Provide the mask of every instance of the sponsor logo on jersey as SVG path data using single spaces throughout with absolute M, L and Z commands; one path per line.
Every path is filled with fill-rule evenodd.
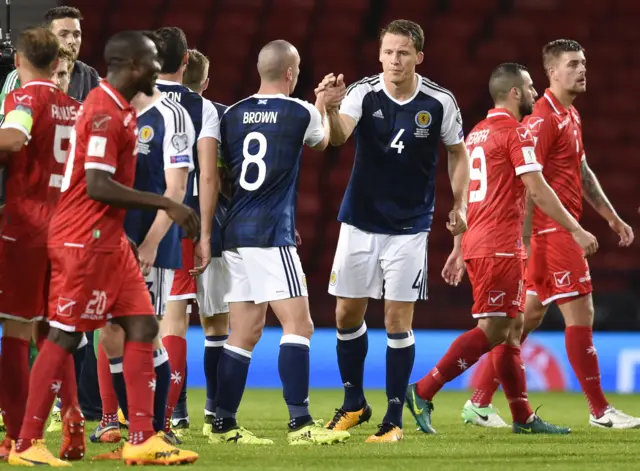
M 170 157 L 170 163 L 172 164 L 185 163 L 189 163 L 189 159 L 190 160 L 188 155 L 175 155 Z
M 172 146 L 179 152 L 182 152 L 188 148 L 188 136 L 185 134 L 174 134 L 174 135 L 171 139 Z
M 145 125 L 140 129 L 139 134 L 139 142 L 145 144 L 151 142 L 153 139 L 155 134 L 153 129 L 150 125 Z
M 103 132 L 107 131 L 109 122 L 112 119 L 111 116 L 104 114 L 98 114 L 93 117 L 92 124 L 92 131 L 97 132 Z M 78 115 L 79 118 L 79 112 Z
M 415 116 L 415 122 L 418 127 L 423 129 L 427 128 L 431 125 L 432 121 L 432 117 L 430 113 L 427 111 L 423 110 L 418 112 Z
M 504 304 L 505 292 L 501 291 L 491 290 L 488 293 L 488 305 L 491 306 L 503 306 Z
M 569 286 L 571 283 L 570 272 L 566 271 L 562 272 L 557 272 L 553 273 L 554 279 L 557 287 L 562 287 Z

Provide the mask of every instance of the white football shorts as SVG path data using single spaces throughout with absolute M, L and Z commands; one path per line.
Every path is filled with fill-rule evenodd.
M 427 299 L 427 252 L 428 232 L 395 235 L 371 233 L 363 231 L 353 226 L 343 223 L 341 227 L 329 283 L 329 293 L 337 297 L 352 298 L 382 298 L 393 301 L 410 302 Z
M 228 313 L 229 309 L 228 304 L 223 300 L 226 292 L 229 279 L 227 272 L 227 265 L 222 257 L 214 257 L 202 275 L 196 277 L 197 289 L 197 299 L 200 315 L 204 317 L 211 317 L 217 314 Z
M 224 251 L 223 256 L 228 268 L 229 284 L 224 298 L 224 302 L 253 302 L 257 304 L 308 295 L 305 276 L 302 267 L 296 248 L 292 246 L 285 247 L 254 247 L 240 248 Z
M 170 294 L 175 272 L 173 269 L 169 269 L 153 267 L 150 273 L 144 278 L 151 297 L 151 301 L 157 316 L 163 316 L 165 312 L 168 299 Z

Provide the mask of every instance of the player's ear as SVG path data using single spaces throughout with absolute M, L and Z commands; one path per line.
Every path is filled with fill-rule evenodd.
M 186 67 L 188 65 L 189 61 L 189 56 L 188 52 L 184 54 L 182 61 L 182 65 Z
M 287 80 L 289 81 L 293 81 L 293 70 L 290 66 L 287 70 L 286 75 Z
M 208 88 L 210 80 L 209 78 L 206 78 L 202 86 L 202 92 L 206 91 Z
M 417 54 L 417 58 L 416 65 L 420 65 L 423 62 L 424 58 L 424 53 L 421 51 L 420 50 Z

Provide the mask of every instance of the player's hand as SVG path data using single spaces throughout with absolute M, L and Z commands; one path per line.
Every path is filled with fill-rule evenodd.
M 190 275 L 195 277 L 200 275 L 204 272 L 211 261 L 211 244 L 209 239 L 202 239 L 196 244 L 194 252 L 195 258 L 195 267 L 189 271 Z
M 442 276 L 446 283 L 452 286 L 457 286 L 463 279 L 466 269 L 461 250 L 454 249 L 449 256 L 442 271 Z
M 451 232 L 454 237 L 463 233 L 467 230 L 467 226 L 466 215 L 465 211 L 459 208 L 455 208 L 449 212 L 449 220 L 446 225 L 447 229 Z
M 156 244 L 150 243 L 145 240 L 137 249 L 138 253 L 138 259 L 143 276 L 147 276 L 151 271 L 155 262 L 157 255 L 158 246 Z
M 295 231 L 295 235 L 296 247 L 298 247 L 302 245 L 302 239 L 298 231 L 296 229 Z
M 336 76 L 332 73 L 328 74 L 327 74 L 314 90 L 316 97 L 321 93 L 325 91 L 326 91 L 326 89 L 334 85 L 336 81 Z
M 200 222 L 198 217 L 194 210 L 185 205 L 172 201 L 170 205 L 166 210 L 168 216 L 180 226 L 185 231 L 188 238 L 193 239 L 200 233 Z
M 619 217 L 609 222 L 610 227 L 615 233 L 619 235 L 620 239 L 619 244 L 620 247 L 627 247 L 631 245 L 634 240 L 634 234 L 632 228 L 627 224 Z
M 598 243 L 596 237 L 590 233 L 586 231 L 581 227 L 572 232 L 571 234 L 576 242 L 580 245 L 586 258 L 594 254 L 598 249 Z

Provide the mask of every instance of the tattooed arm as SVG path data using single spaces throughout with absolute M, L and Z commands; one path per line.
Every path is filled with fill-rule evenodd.
M 581 165 L 581 175 L 584 199 L 608 222 L 610 226 L 620 237 L 620 246 L 628 246 L 633 242 L 634 236 L 632 229 L 618 215 L 605 194 L 595 175 L 588 165 L 585 159 Z

